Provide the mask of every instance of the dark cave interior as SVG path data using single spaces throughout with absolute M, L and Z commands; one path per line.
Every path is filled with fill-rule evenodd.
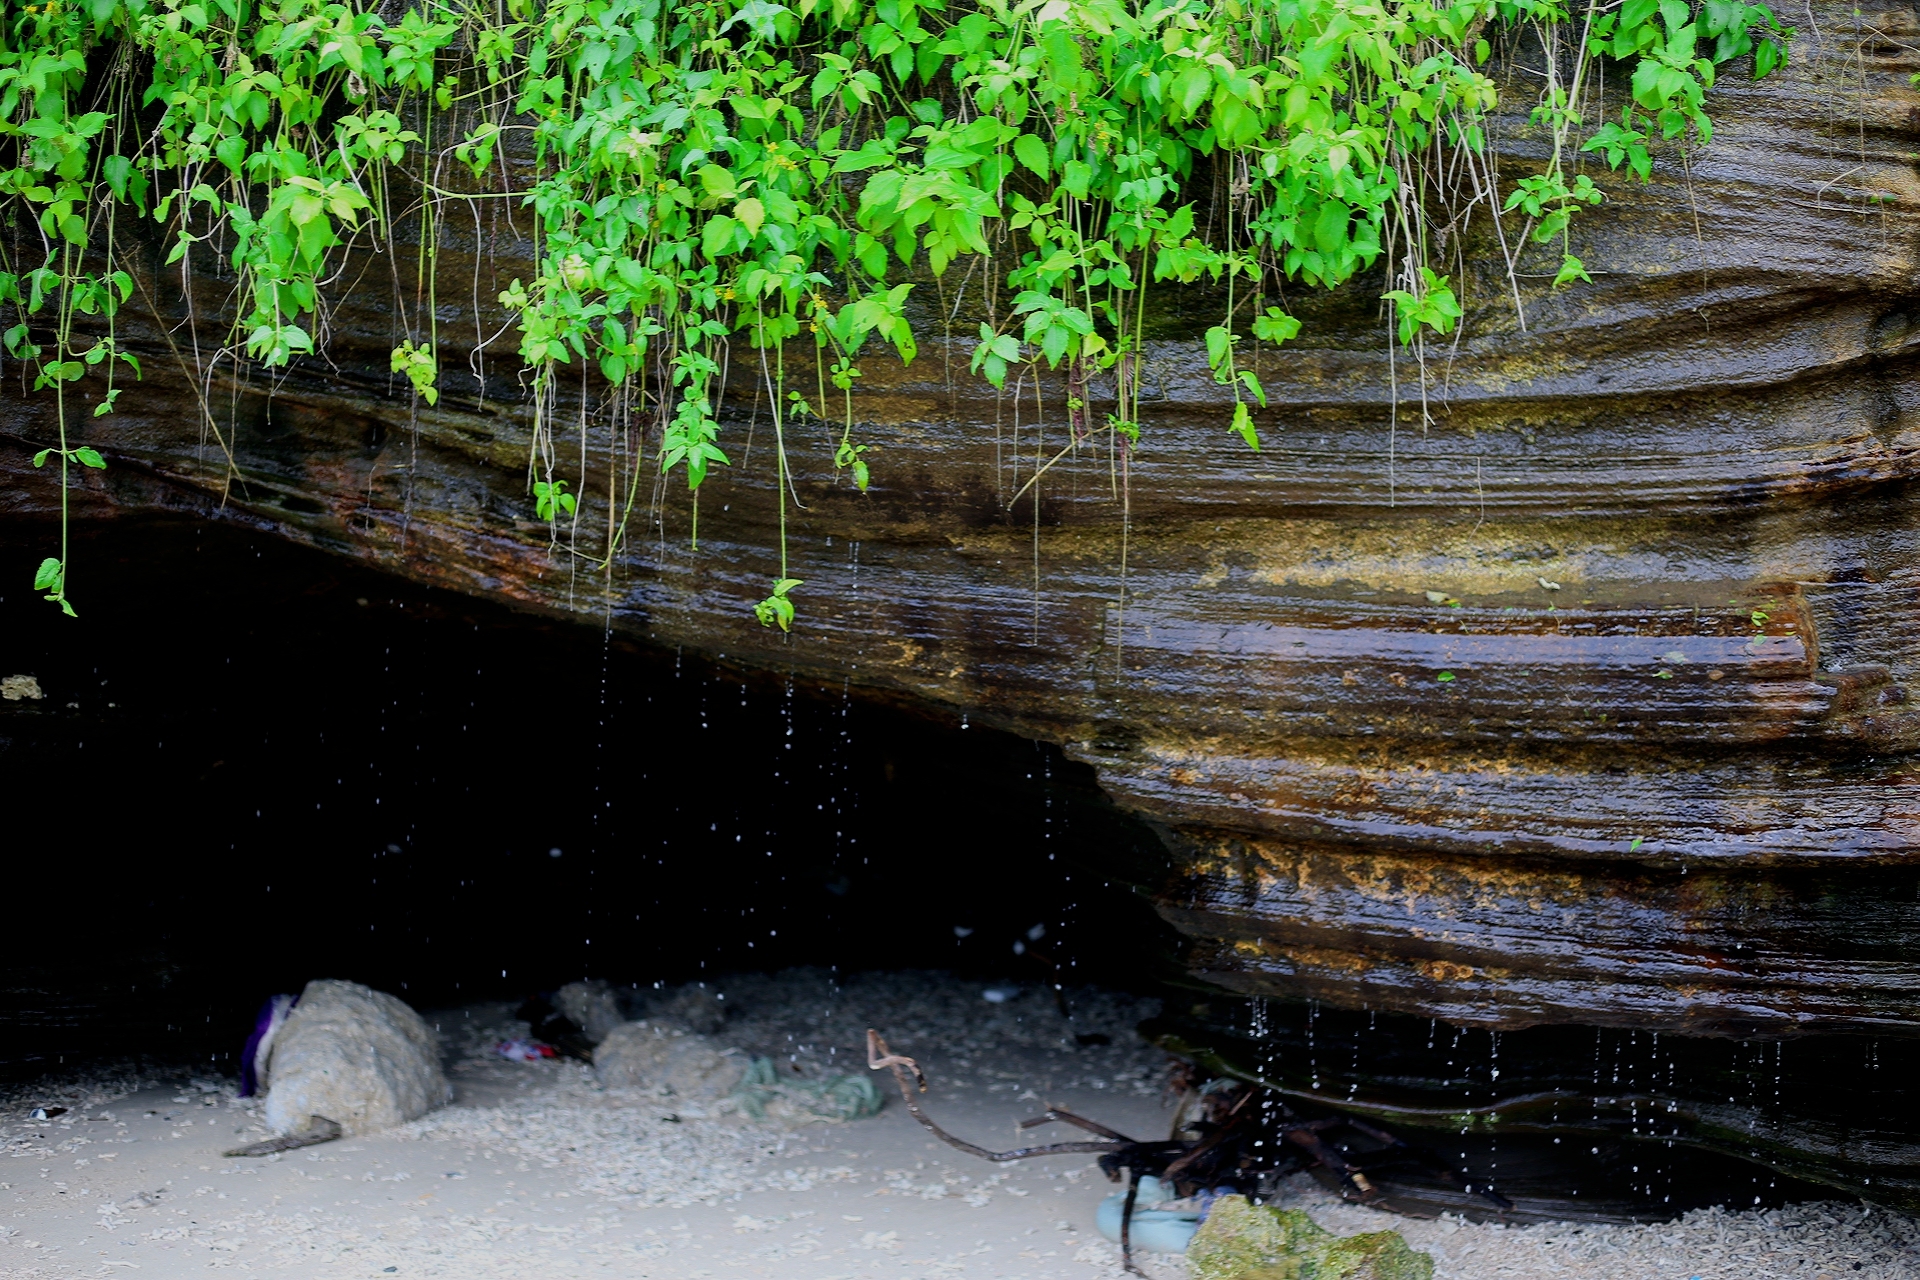
M 364 573 L 341 561 L 222 526 L 197 524 L 105 528 L 75 547 L 83 615 L 74 621 L 25 590 L 0 598 L 5 674 L 33 674 L 45 697 L 0 703 L 0 766 L 7 773 L 16 888 L 32 906 L 19 923 L 2 1017 L 14 1028 L 0 1070 L 17 1076 L 63 1058 L 123 1052 L 218 1055 L 264 994 L 325 974 L 351 977 L 423 1004 L 514 997 L 587 975 L 648 982 L 803 964 L 857 968 L 935 967 L 1034 984 L 1064 981 L 1146 982 L 1172 963 L 1171 934 L 1118 875 L 1152 870 L 1154 837 L 1102 799 L 1090 772 L 1048 747 L 831 690 L 745 672 Z
M 33 675 L 45 697 L 0 702 L 0 743 L 17 914 L 0 1000 L 0 1079 L 18 1082 L 84 1062 L 139 1056 L 227 1071 L 261 999 L 319 976 L 350 977 L 427 1007 L 520 997 L 586 976 L 641 986 L 808 965 L 844 970 L 930 968 L 1035 987 L 1097 983 L 1164 994 L 1163 1026 L 1254 1071 L 1285 1053 L 1330 1077 L 1408 1089 L 1445 1113 L 1524 1087 L 1583 1096 L 1672 1088 L 1683 1070 L 1708 1091 L 1820 1086 L 1839 1060 L 1723 1041 L 1686 1046 L 1626 1031 L 1544 1027 L 1503 1037 L 1410 1019 L 1229 997 L 1183 979 L 1178 940 L 1147 901 L 1165 862 L 1153 832 L 1106 801 L 1090 771 L 1046 747 L 944 715 L 633 644 L 601 631 L 409 585 L 217 521 L 109 524 L 85 531 L 74 546 L 76 621 L 23 589 L 0 598 L 0 675 Z M 1662 1217 L 1696 1205 L 1772 1203 L 1835 1194 L 1753 1161 L 1662 1140 L 1656 1116 L 1599 1119 L 1561 1131 L 1451 1133 L 1443 1120 L 1408 1136 L 1458 1168 L 1493 1178 L 1533 1216 Z M 1388 1187 L 1410 1210 L 1486 1212 L 1486 1205 L 1412 1174 Z M 1875 1078 L 1862 1077 L 1869 1106 L 1900 1104 Z

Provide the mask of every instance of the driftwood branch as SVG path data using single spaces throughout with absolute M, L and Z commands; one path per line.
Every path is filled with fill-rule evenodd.
M 1134 1141 L 1123 1134 L 1058 1106 L 1051 1106 L 1040 1116 L 1021 1121 L 1017 1127 L 1023 1130 L 1051 1122 L 1063 1122 L 1097 1134 L 1117 1142 L 1130 1143 Z
M 927 1082 L 923 1071 L 912 1058 L 893 1054 L 877 1031 L 870 1029 L 868 1033 L 869 1069 L 891 1069 L 908 1111 L 923 1127 L 947 1144 L 970 1155 L 993 1162 L 1002 1162 L 1053 1155 L 1076 1154 L 1106 1154 L 1135 1145 L 1131 1139 L 1057 1108 L 1051 1108 L 1045 1116 L 1023 1123 L 1022 1128 L 1056 1119 L 1109 1136 L 1109 1140 L 1059 1143 L 996 1152 L 965 1141 L 945 1131 L 921 1110 L 907 1074 L 910 1070 L 919 1092 L 927 1092 Z
M 225 1151 L 223 1156 L 247 1158 L 267 1156 L 339 1139 L 343 1134 L 343 1127 L 336 1122 L 323 1116 L 314 1115 L 309 1117 L 309 1127 L 295 1133 L 276 1137 L 242 1147 Z

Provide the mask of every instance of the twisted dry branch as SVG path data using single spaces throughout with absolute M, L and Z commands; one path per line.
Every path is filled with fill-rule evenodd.
M 868 1064 L 871 1070 L 891 1069 L 909 1113 L 932 1134 L 956 1149 L 992 1162 L 1002 1162 L 1053 1155 L 1074 1154 L 1107 1154 L 1138 1146 L 1136 1142 L 1115 1131 L 1056 1107 L 1050 1107 L 1044 1115 L 1020 1123 L 1022 1129 L 1058 1120 L 1104 1136 L 1106 1140 L 1057 1143 L 996 1152 L 965 1141 L 945 1131 L 921 1110 L 907 1074 L 910 1070 L 920 1093 L 925 1093 L 928 1087 L 924 1073 L 914 1059 L 892 1053 L 877 1031 L 870 1029 L 868 1033 Z

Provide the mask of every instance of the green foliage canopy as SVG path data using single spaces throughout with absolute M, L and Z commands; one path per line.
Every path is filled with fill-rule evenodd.
M 559 372 L 586 364 L 657 425 L 658 465 L 697 493 L 713 466 L 729 464 L 715 410 L 725 363 L 737 344 L 754 354 L 772 394 L 783 519 L 781 570 L 759 618 L 786 628 L 795 617 L 784 544 L 788 419 L 829 413 L 829 376 L 844 420 L 835 463 L 864 491 L 870 469 L 851 433 L 856 359 L 874 342 L 914 358 L 907 273 L 995 263 L 998 326 L 982 324 L 972 369 L 998 387 L 1032 369 L 1065 370 L 1076 441 L 1104 429 L 1116 451 L 1135 448 L 1143 298 L 1152 282 L 1224 281 L 1229 303 L 1205 339 L 1211 368 L 1236 401 L 1230 427 L 1259 448 L 1248 404 L 1265 393 L 1236 355 L 1244 340 L 1286 342 L 1300 322 L 1266 300 L 1278 281 L 1331 289 L 1385 259 L 1387 324 L 1403 345 L 1452 330 L 1462 312 L 1449 278 L 1430 257 L 1430 212 L 1469 174 L 1475 198 L 1524 221 L 1518 244 L 1561 242 L 1560 286 L 1586 277 L 1567 237 L 1570 219 L 1601 192 L 1567 167 L 1580 149 L 1648 178 L 1656 140 L 1711 139 L 1705 100 L 1719 66 L 1750 54 L 1755 76 L 1781 63 L 1789 34 L 1766 7 L 1733 0 L 1467 0 L 955 0 L 424 0 L 399 16 L 327 0 L 9 0 L 0 30 L 0 189 L 17 227 L 0 294 L 16 313 L 4 346 L 60 399 L 62 477 L 80 454 L 67 446 L 67 388 L 95 371 L 106 382 L 96 413 L 112 409 L 115 369 L 139 366 L 113 339 L 112 317 L 138 284 L 121 265 L 117 229 L 128 216 L 160 224 L 175 263 L 198 246 L 223 254 L 238 282 L 225 354 L 272 369 L 315 352 L 322 289 L 354 246 L 391 251 L 394 219 L 417 211 L 429 228 L 419 272 L 432 290 L 431 228 L 451 202 L 514 199 L 537 216 L 537 272 L 505 289 L 537 404 L 528 485 L 543 520 L 578 522 L 589 495 L 556 474 L 549 409 Z M 1553 135 L 1552 162 L 1498 199 L 1485 158 L 1491 38 L 1531 30 L 1548 72 L 1534 121 Z M 1596 56 L 1631 63 L 1631 97 L 1617 119 L 1588 130 L 1585 69 Z M 430 307 L 391 365 L 428 405 L 439 395 Z M 787 352 L 796 340 L 816 352 L 812 399 L 788 387 Z M 1098 427 L 1086 414 L 1086 383 L 1098 372 L 1113 378 L 1115 411 Z M 38 580 L 67 609 L 64 538 Z M 609 564 L 633 503 L 608 494 Z M 447 153 L 473 181 L 447 182 Z

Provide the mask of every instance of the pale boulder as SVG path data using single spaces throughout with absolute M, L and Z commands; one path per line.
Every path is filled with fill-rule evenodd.
M 646 1014 L 649 1021 L 664 1020 L 703 1035 L 715 1035 L 723 1030 L 729 1013 L 724 995 L 710 988 L 704 983 L 690 983 L 651 995 L 646 999 Z
M 723 1054 L 705 1037 L 656 1022 L 633 1022 L 614 1027 L 594 1053 L 594 1067 L 603 1085 L 609 1089 L 641 1091 L 659 1097 L 691 1102 L 720 1100 L 730 1094 L 739 1083 L 746 1064 L 740 1056 Z
M 289 1134 L 306 1130 L 315 1115 L 337 1122 L 348 1136 L 375 1132 L 413 1120 L 450 1100 L 451 1089 L 442 1071 L 435 1036 L 416 1012 L 396 997 L 355 983 L 335 980 L 310 981 L 275 1037 L 266 1070 L 265 1120 L 275 1132 Z
M 570 983 L 561 987 L 554 997 L 553 1004 L 560 1013 L 579 1027 L 587 1040 L 596 1045 L 602 1042 L 612 1029 L 625 1021 L 614 992 L 603 979 Z

